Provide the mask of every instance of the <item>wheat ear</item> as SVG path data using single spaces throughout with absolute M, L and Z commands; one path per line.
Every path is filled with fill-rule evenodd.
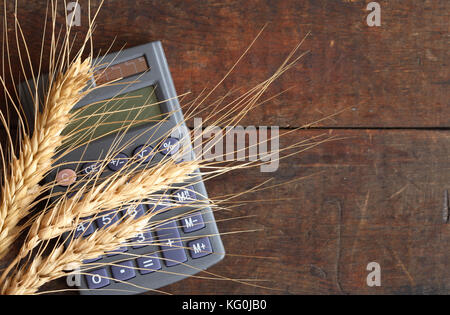
M 95 215 L 102 211 L 117 208 L 124 204 L 128 204 L 134 201 L 149 198 L 152 193 L 173 187 L 173 183 L 181 183 L 187 180 L 199 167 L 199 161 L 190 161 L 177 163 L 169 159 L 166 163 L 161 163 L 156 167 L 143 170 L 136 173 L 129 172 L 118 177 L 113 176 L 88 189 L 88 183 L 78 193 L 86 192 L 81 199 L 76 197 L 72 198 L 63 197 L 51 208 L 37 217 L 33 223 L 17 257 L 2 274 L 1 280 L 4 281 L 4 286 L 8 286 L 6 277 L 15 265 L 42 242 L 59 236 L 63 233 L 73 231 L 80 218 Z M 19 270 L 13 277 L 19 278 L 24 276 Z M 32 262 L 29 269 L 31 274 L 36 272 Z M 104 251 L 113 250 L 120 246 L 112 246 Z M 28 294 L 26 293 L 18 292 L 12 294 Z M 39 255 L 35 260 L 41 261 Z M 125 234 L 129 227 L 125 226 Z M 63 275 L 56 273 L 56 277 Z M 126 225 L 127 221 L 120 225 Z M 76 244 L 80 240 L 74 240 Z M 92 239 L 87 237 L 86 241 Z M 102 254 L 97 253 L 97 257 Z M 68 246 L 67 250 L 72 249 Z
M 1 290 L 1 294 L 13 295 L 34 294 L 41 286 L 50 281 L 65 276 L 66 274 L 65 270 L 72 270 L 81 265 L 83 260 L 95 258 L 115 250 L 128 240 L 134 237 L 144 229 L 152 216 L 151 212 L 137 219 L 129 217 L 105 229 L 101 229 L 97 230 L 87 238 L 72 239 L 65 249 L 63 244 L 56 246 L 48 257 L 38 256 L 31 260 L 21 267 L 10 277 L 6 279 Z
M 133 174 L 124 174 L 118 177 L 111 177 L 100 183 L 87 189 L 81 189 L 79 193 L 85 192 L 82 198 L 62 198 L 50 209 L 41 215 L 34 221 L 18 256 L 21 259 L 41 242 L 47 240 L 58 237 L 65 232 L 75 230 L 77 221 L 81 218 L 95 215 L 104 210 L 109 210 L 114 209 L 137 200 L 142 200 L 150 197 L 152 193 L 173 187 L 173 184 L 185 182 L 199 166 L 199 162 L 195 161 L 190 161 L 179 163 L 168 161 L 157 166 L 157 167 L 146 169 Z
M 61 133 L 71 117 L 69 112 L 82 96 L 81 92 L 88 82 L 91 74 L 91 62 L 89 58 L 82 62 L 79 56 L 69 67 L 67 71 L 56 79 L 51 87 L 42 112 L 37 113 L 35 129 L 31 137 L 25 135 L 22 141 L 18 157 L 13 157 L 9 167 L 9 171 L 5 172 L 0 203 L 0 259 L 6 254 L 10 246 L 20 233 L 20 229 L 17 225 L 21 219 L 28 215 L 31 202 L 41 193 L 41 188 L 38 184 L 51 168 L 52 158 L 57 147 L 61 145 L 63 138 Z

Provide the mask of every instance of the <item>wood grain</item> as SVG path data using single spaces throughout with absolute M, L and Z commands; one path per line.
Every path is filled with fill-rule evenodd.
M 208 271 L 232 278 L 268 280 L 258 283 L 281 291 L 266 290 L 231 282 L 189 279 L 166 288 L 168 292 L 182 294 L 188 292 L 207 294 L 277 293 L 290 294 L 300 293 L 369 294 L 432 294 L 449 292 L 450 272 L 448 268 L 450 232 L 449 226 L 442 219 L 443 192 L 450 186 L 446 175 L 450 138 L 447 132 L 381 131 L 360 130 L 356 131 L 340 131 L 336 134 L 348 139 L 325 144 L 282 161 L 278 171 L 264 176 L 257 169 L 228 174 L 206 185 L 212 197 L 226 193 L 236 193 L 260 183 L 270 177 L 274 177 L 274 184 L 312 174 L 318 174 L 303 181 L 248 195 L 241 199 L 249 201 L 267 199 L 296 198 L 286 201 L 249 203 L 229 212 L 217 213 L 218 220 L 248 215 L 257 216 L 244 220 L 233 220 L 219 223 L 220 232 L 254 229 L 263 229 L 259 232 L 245 233 L 223 237 L 227 251 L 231 254 L 269 257 L 260 259 L 228 256 L 224 261 Z M 367 263 L 375 261 L 381 265 L 381 287 L 367 287 Z M 317 135 L 318 131 L 299 132 L 282 142 L 283 146 Z M 239 186 L 230 183 L 242 182 Z
M 297 182 L 242 196 L 230 211 L 217 211 L 216 216 L 227 254 L 224 260 L 207 271 L 213 274 L 232 279 L 254 279 L 249 283 L 266 287 L 262 288 L 230 280 L 187 279 L 162 289 L 171 294 L 407 294 L 448 294 L 450 290 L 449 250 L 450 228 L 442 219 L 443 192 L 450 187 L 447 174 L 450 149 L 450 137 L 447 132 L 439 131 L 414 132 L 408 131 L 351 130 L 332 133 L 347 139 L 327 143 L 281 161 L 278 172 L 261 174 L 258 169 L 232 172 L 206 183 L 210 197 L 218 199 L 225 194 L 235 194 L 250 189 L 268 179 L 273 178 L 269 185 L 275 185 L 306 176 L 310 177 Z M 381 287 L 367 287 L 367 265 L 371 262 L 378 262 L 381 268 Z M 283 147 L 323 133 L 325 131 L 300 131 L 281 141 Z M 65 288 L 65 280 L 51 284 L 50 289 Z M 256 231 L 226 235 L 229 231 Z M 212 274 L 202 273 L 198 275 L 212 278 Z M 244 216 L 254 216 L 243 219 L 238 219 Z
M 323 144 L 308 151 L 283 159 L 277 172 L 263 174 L 257 169 L 233 172 L 206 183 L 212 197 L 241 192 L 273 177 L 274 183 L 281 183 L 305 176 L 314 175 L 302 181 L 243 196 L 240 200 L 243 204 L 229 212 L 223 211 L 216 214 L 221 232 L 259 230 L 222 236 L 228 257 L 207 271 L 231 279 L 253 279 L 250 285 L 230 280 L 210 280 L 191 278 L 165 288 L 167 292 L 177 294 L 422 294 L 450 294 L 449 250 L 450 230 L 442 215 L 444 191 L 450 189 L 448 177 L 450 146 L 449 83 L 448 16 L 450 2 L 444 0 L 426 1 L 379 1 L 382 9 L 382 26 L 371 28 L 366 25 L 366 1 L 268 1 L 260 0 L 238 1 L 129 1 L 107 0 L 97 20 L 95 35 L 95 52 L 104 51 L 112 44 L 112 51 L 156 40 L 162 41 L 178 93 L 192 91 L 191 100 L 204 89 L 214 87 L 238 59 L 265 24 L 269 23 L 262 35 L 230 76 L 211 97 L 211 101 L 234 88 L 249 89 L 272 74 L 291 50 L 307 33 L 312 32 L 301 49 L 311 51 L 299 64 L 274 83 L 266 97 L 293 87 L 287 92 L 248 115 L 241 125 L 276 125 L 293 132 L 282 139 L 282 147 L 321 134 L 333 134 L 345 139 Z M 38 64 L 45 7 L 41 1 L 31 0 L 19 4 L 19 18 L 30 48 L 32 63 Z M 367 287 L 367 264 L 374 261 L 381 265 L 381 287 Z M 317 120 L 348 107 L 344 113 L 318 124 L 319 129 L 294 131 L 290 128 Z M 82 25 L 76 30 L 81 34 L 87 29 L 86 1 L 80 1 L 83 10 Z M 46 289 L 65 289 L 65 280 L 50 283 Z M 10 43 L 14 34 L 11 5 L 8 14 Z M 17 81 L 19 63 L 13 59 L 12 68 Z M 63 11 L 60 7 L 59 24 L 63 22 Z M 232 219 L 248 215 L 255 215 L 246 219 Z M 100 1 L 92 1 L 94 11 Z M 12 46 L 12 56 L 18 55 Z
M 286 94 L 246 118 L 243 123 L 247 125 L 266 124 L 284 126 L 297 126 L 314 121 L 344 108 L 351 109 L 334 120 L 325 120 L 319 125 L 333 127 L 449 127 L 449 54 L 447 38 L 450 4 L 447 0 L 406 2 L 400 0 L 382 1 L 382 27 L 368 27 L 366 23 L 366 1 L 270 1 L 260 0 L 238 1 L 123 1 L 113 0 L 105 2 L 97 20 L 95 35 L 95 52 L 104 51 L 112 45 L 112 51 L 156 40 L 162 40 L 178 93 L 192 91 L 195 97 L 205 88 L 211 88 L 220 81 L 253 40 L 267 22 L 266 29 L 251 50 L 216 93 L 222 95 L 232 88 L 250 88 L 266 78 L 279 66 L 290 51 L 307 33 L 312 32 L 301 49 L 311 51 L 296 67 L 274 83 L 272 92 L 276 93 L 291 88 Z M 41 37 L 46 9 L 42 1 L 33 0 L 19 3 L 18 16 L 29 46 L 33 64 L 39 64 Z M 82 14 L 81 25 L 73 30 L 79 33 L 74 47 L 78 47 L 88 24 L 87 1 L 81 0 Z M 8 6 L 9 37 L 14 38 L 12 6 Z M 64 9 L 59 5 L 59 26 L 64 22 Z M 100 1 L 92 1 L 91 11 L 95 11 Z M 19 73 L 17 60 L 13 65 L 14 72 Z M 44 57 L 44 65 L 49 59 Z

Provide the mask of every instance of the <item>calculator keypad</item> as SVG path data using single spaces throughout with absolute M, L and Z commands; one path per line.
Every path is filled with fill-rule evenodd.
M 156 271 L 161 269 L 161 265 L 160 260 L 157 256 L 153 255 L 146 255 L 146 256 L 138 258 L 136 261 L 139 269 L 139 272 L 143 275 Z
M 113 171 L 117 171 L 121 169 L 128 161 L 128 156 L 124 153 L 118 153 L 108 164 L 109 169 Z
M 156 231 L 165 261 L 166 266 L 169 267 L 177 265 L 186 261 L 187 259 L 183 246 L 180 235 L 177 225 L 175 221 L 170 221 L 158 227 Z
M 198 212 L 181 219 L 181 224 L 184 232 L 186 233 L 190 233 L 201 229 L 205 227 L 205 223 L 202 216 L 200 212 Z
M 194 189 L 193 186 L 187 186 L 186 188 L 175 190 L 173 194 L 174 196 L 175 201 L 180 204 L 184 204 L 193 202 L 193 201 L 197 200 L 197 197 Z
M 186 262 L 188 258 L 187 253 L 193 259 L 198 259 L 214 253 L 209 237 L 202 237 L 184 241 L 184 237 L 180 235 L 180 231 L 188 235 L 201 229 L 206 226 L 202 213 L 198 211 L 189 214 L 177 220 L 171 220 L 154 228 L 156 239 L 152 236 L 152 232 L 147 230 L 140 233 L 123 246 L 109 253 L 104 257 L 112 257 L 127 252 L 128 246 L 134 250 L 140 250 L 147 247 L 153 248 L 152 253 L 136 256 L 123 254 L 123 258 L 133 258 L 125 261 L 121 258 L 116 262 L 111 262 L 110 266 L 87 272 L 84 278 L 89 289 L 101 289 L 111 284 L 110 277 L 116 282 L 127 281 L 137 276 L 137 271 L 141 275 L 146 275 L 162 269 L 162 260 L 167 268 L 172 268 Z M 83 226 L 79 231 L 75 231 L 75 235 L 85 237 L 91 234 L 97 228 L 104 228 L 116 223 L 120 224 L 120 217 L 130 216 L 139 217 L 144 215 L 146 211 L 154 211 L 154 204 L 147 204 L 147 208 L 143 203 L 126 207 L 119 211 L 115 210 L 107 211 L 94 220 L 85 219 L 79 226 Z M 98 262 L 102 257 L 84 261 L 85 264 Z M 192 186 L 174 191 L 173 193 L 193 190 Z M 162 195 L 159 199 L 170 200 L 169 196 Z M 155 250 L 155 246 L 159 246 L 160 250 Z M 178 197 L 174 200 L 184 200 Z M 158 252 L 163 256 L 160 258 Z
M 150 211 L 156 215 L 171 209 L 173 209 L 173 205 L 170 196 L 164 195 L 163 196 L 159 196 L 154 199 L 149 201 L 148 204 Z
M 56 183 L 61 186 L 66 187 L 71 185 L 76 182 L 77 178 L 76 172 L 74 170 L 68 168 L 59 170 L 56 176 Z
M 110 279 L 109 281 L 108 276 L 106 268 L 102 268 L 90 272 L 90 274 L 86 275 L 86 281 L 89 289 L 97 289 L 102 288 L 110 284 Z
M 145 213 L 144 207 L 140 204 L 138 205 L 133 205 L 126 207 L 126 209 L 122 211 L 122 216 L 125 217 L 129 216 L 135 218 L 133 219 L 137 219 L 143 216 Z
M 107 253 L 107 257 L 115 256 L 128 251 L 128 248 L 126 246 L 122 246 L 112 251 L 108 252 Z
M 161 144 L 160 149 L 160 150 L 162 154 L 170 156 L 173 155 L 179 151 L 179 144 L 180 146 L 178 139 L 170 137 L 165 139 L 164 140 Z
M 83 260 L 83 263 L 86 264 L 92 263 L 97 261 L 103 258 L 100 256 L 99 257 L 90 259 Z
M 89 236 L 90 235 L 94 232 L 94 227 L 92 223 L 89 219 L 83 219 L 82 218 L 83 222 L 80 222 L 77 227 L 74 234 L 74 238 L 79 238 L 80 236 L 85 237 Z
M 143 162 L 146 163 L 150 162 L 152 159 L 154 155 L 154 150 L 152 146 L 150 146 L 140 145 L 134 149 L 133 154 L 138 160 Z
M 126 262 L 122 262 L 114 264 L 111 268 L 112 275 L 115 280 L 121 281 L 125 281 L 135 277 L 136 275 L 134 267 L 132 261 L 124 261 Z
M 101 167 L 102 166 L 98 163 L 93 162 L 90 162 L 83 164 L 81 172 L 85 175 L 93 175 L 99 172 Z
M 151 233 L 148 231 L 144 231 L 136 235 L 136 237 L 131 240 L 130 243 L 132 243 L 132 248 L 135 249 L 141 248 L 147 246 L 151 243 L 153 239 Z
M 208 255 L 212 253 L 212 249 L 210 241 L 208 237 L 204 237 L 199 239 L 188 242 L 188 246 L 190 253 L 191 257 L 195 259 L 203 257 Z
M 96 221 L 99 228 L 106 228 L 117 222 L 119 219 L 119 212 L 116 210 L 113 210 L 102 213 Z
M 93 271 L 88 271 L 84 277 L 86 286 L 90 289 L 101 289 L 107 287 L 113 287 L 114 283 L 126 282 L 138 277 L 152 274 L 164 268 L 170 270 L 188 263 L 189 259 L 195 260 L 209 255 L 214 251 L 209 237 L 190 237 L 207 226 L 201 211 L 196 211 L 177 218 L 158 226 L 151 231 L 144 231 L 138 234 L 126 244 L 102 256 L 82 262 L 86 264 L 92 264 Z M 166 217 L 169 210 L 178 209 L 182 206 L 191 206 L 193 202 L 198 201 L 197 192 L 194 185 L 188 185 L 180 188 L 155 194 L 152 199 L 120 208 L 106 211 L 94 217 L 82 219 L 74 233 L 74 238 L 87 237 L 97 229 L 103 229 L 115 224 L 120 224 L 127 217 L 140 218 L 147 212 L 153 213 L 157 218 L 161 215 Z M 133 150 L 131 155 L 136 159 L 132 163 L 151 162 L 157 153 L 170 156 L 179 150 L 179 141 L 174 138 L 168 138 L 159 145 L 160 153 L 153 152 L 153 147 L 140 145 Z M 129 160 L 128 155 L 122 152 L 114 157 L 108 164 L 108 168 L 112 171 L 119 171 Z M 89 162 L 82 165 L 80 169 L 82 175 L 87 176 L 97 174 L 100 170 L 101 163 Z M 101 263 L 105 258 L 109 266 L 96 269 L 95 265 Z

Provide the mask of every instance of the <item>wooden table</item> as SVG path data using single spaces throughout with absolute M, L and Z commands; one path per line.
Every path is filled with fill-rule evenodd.
M 95 52 L 104 51 L 112 44 L 112 50 L 158 40 L 162 41 L 178 93 L 190 91 L 195 95 L 219 82 L 267 22 L 265 30 L 238 66 L 211 98 L 217 97 L 234 88 L 248 89 L 270 76 L 307 33 L 312 32 L 300 49 L 311 51 L 297 65 L 274 83 L 266 96 L 290 90 L 247 115 L 240 124 L 244 126 L 280 126 L 282 132 L 292 131 L 280 141 L 282 147 L 318 135 L 331 134 L 343 139 L 326 143 L 282 160 L 278 172 L 262 173 L 257 169 L 232 172 L 206 183 L 211 197 L 242 192 L 272 177 L 274 185 L 306 176 L 300 181 L 245 195 L 239 198 L 242 203 L 231 211 L 219 211 L 216 215 L 228 257 L 207 271 L 229 280 L 216 280 L 191 278 L 165 288 L 171 294 L 450 294 L 449 246 L 450 226 L 443 217 L 444 192 L 450 188 L 450 156 L 449 57 L 448 41 L 450 4 L 447 0 L 424 1 L 381 0 L 381 26 L 369 27 L 366 22 L 368 1 L 349 0 L 269 1 L 258 0 L 238 1 L 111 1 L 105 1 L 97 20 L 95 35 Z M 19 18 L 30 48 L 32 62 L 38 62 L 45 4 L 41 1 L 34 0 L 19 4 Z M 366 282 L 369 262 L 377 262 L 381 268 L 381 286 L 369 287 Z M 87 28 L 87 1 L 81 1 L 81 26 L 75 28 L 81 35 Z M 320 121 L 308 129 L 292 130 L 343 110 L 339 115 Z M 50 284 L 47 289 L 64 288 L 64 280 Z M 92 9 L 97 8 L 99 1 L 92 1 Z M 255 232 L 226 233 L 246 230 Z M 12 8 L 8 8 L 10 23 Z M 250 280 L 243 285 L 240 280 Z

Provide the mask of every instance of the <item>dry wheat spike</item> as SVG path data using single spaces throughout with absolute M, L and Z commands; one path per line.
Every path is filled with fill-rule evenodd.
M 18 257 L 22 258 L 41 242 L 55 238 L 66 232 L 73 231 L 76 227 L 77 221 L 81 218 L 96 215 L 103 210 L 110 210 L 130 203 L 136 200 L 142 200 L 150 197 L 155 192 L 172 188 L 174 183 L 181 183 L 189 179 L 194 172 L 199 166 L 199 161 L 190 161 L 179 163 L 170 160 L 153 168 L 143 170 L 137 173 L 124 174 L 118 178 L 111 177 L 100 183 L 92 187 L 86 186 L 80 190 L 79 195 L 85 192 L 81 199 L 76 197 L 59 199 L 55 206 L 42 214 L 34 221 L 31 227 L 27 238 L 22 246 L 21 251 Z
M 72 240 L 66 249 L 63 244 L 57 246 L 52 250 L 51 254 L 44 258 L 41 256 L 36 257 L 23 265 L 11 277 L 7 278 L 2 287 L 0 293 L 4 295 L 15 295 L 32 294 L 36 293 L 41 286 L 49 281 L 65 276 L 67 268 L 71 270 L 81 265 L 83 260 L 90 259 L 103 255 L 118 248 L 129 239 L 133 237 L 144 229 L 152 215 L 151 212 L 137 219 L 130 217 L 124 220 L 119 224 L 115 224 L 106 229 L 97 230 L 87 238 L 80 238 Z
M 71 117 L 69 112 L 84 94 L 82 90 L 87 84 L 91 75 L 91 62 L 90 57 L 83 61 L 78 57 L 68 68 L 66 72 L 58 76 L 51 86 L 42 112 L 38 112 L 37 115 L 35 131 L 32 136 L 25 135 L 22 141 L 18 157 L 12 157 L 8 170 L 4 175 L 0 205 L 0 259 L 8 252 L 10 246 L 20 233 L 20 229 L 17 225 L 21 219 L 28 215 L 31 202 L 40 194 L 41 190 L 38 184 L 50 169 L 52 164 L 52 158 L 57 147 L 61 145 L 63 139 L 61 133 Z

